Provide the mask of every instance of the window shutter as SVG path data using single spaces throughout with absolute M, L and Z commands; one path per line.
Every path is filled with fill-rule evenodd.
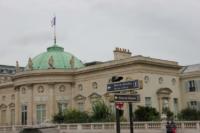
M 186 92 L 189 92 L 189 81 L 185 81 L 185 88 Z

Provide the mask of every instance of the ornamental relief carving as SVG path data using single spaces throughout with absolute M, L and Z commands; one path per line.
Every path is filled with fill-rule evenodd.
M 92 99 L 100 99 L 101 97 L 101 95 L 97 93 L 93 93 L 89 95 L 89 98 Z
M 1 104 L 0 107 L 0 109 L 6 109 L 7 107 L 7 105 L 3 104 Z
M 126 77 L 126 81 L 129 81 L 133 79 L 130 77 Z
M 97 82 L 93 82 L 92 84 L 92 88 L 95 89 L 99 88 L 98 87 Z
M 26 88 L 24 87 L 21 88 L 21 93 L 24 94 L 26 93 Z
M 60 92 L 64 92 L 66 89 L 67 88 L 63 85 L 62 84 L 59 88 L 59 89 Z
M 14 103 L 10 103 L 8 106 L 10 107 L 8 108 L 14 108 L 15 106 L 15 104 Z
M 144 82 L 147 83 L 151 80 L 150 79 L 149 76 L 145 76 L 144 78 Z
M 39 86 L 38 89 L 38 93 L 43 93 L 44 91 L 44 87 L 43 86 Z
M 83 85 L 81 84 L 78 85 L 78 90 L 81 91 L 83 91 Z
M 175 85 L 176 83 L 176 79 L 174 77 L 172 80 L 172 85 Z
M 85 100 L 86 98 L 86 97 L 80 94 L 76 96 L 73 98 L 76 100 Z
M 158 80 L 159 84 L 162 84 L 164 80 L 163 77 L 160 77 Z

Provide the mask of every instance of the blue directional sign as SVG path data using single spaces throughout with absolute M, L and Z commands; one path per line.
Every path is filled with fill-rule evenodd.
M 134 81 L 119 82 L 107 84 L 107 91 L 109 92 L 113 92 L 127 90 L 141 89 L 142 88 L 142 84 L 141 81 L 137 80 L 132 80 Z

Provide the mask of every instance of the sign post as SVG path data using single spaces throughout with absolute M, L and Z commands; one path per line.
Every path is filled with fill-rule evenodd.
M 119 109 L 116 108 L 116 129 L 117 133 L 120 133 L 120 120 L 119 113 Z
M 128 102 L 129 106 L 129 113 L 130 127 L 130 133 L 134 133 L 133 117 L 132 106 L 132 102 L 136 102 L 140 101 L 140 95 L 136 95 L 126 94 L 127 95 L 123 94 L 115 94 L 114 96 L 114 100 L 118 102 L 119 101 Z
M 134 127 L 133 122 L 133 116 L 132 107 L 132 103 L 131 102 L 127 103 L 129 104 L 129 112 L 130 126 L 130 133 L 134 133 L 134 128 L 133 125 Z
M 123 82 L 117 82 L 123 79 L 123 77 L 121 77 L 113 76 L 112 79 L 116 79 L 117 80 L 112 80 L 112 83 L 107 84 L 107 92 L 111 92 L 115 93 L 114 95 L 114 99 L 116 103 L 115 102 L 116 108 L 116 129 L 117 133 L 120 133 L 120 121 L 119 112 L 119 108 L 117 108 L 117 102 L 128 102 L 129 106 L 129 110 L 130 124 L 130 133 L 134 133 L 133 117 L 132 106 L 132 102 L 136 102 L 140 101 L 140 95 L 127 94 L 123 94 L 117 93 L 116 92 L 126 91 L 130 90 L 130 91 L 134 90 L 141 89 L 143 88 L 142 83 L 142 81 L 138 80 L 129 81 Z

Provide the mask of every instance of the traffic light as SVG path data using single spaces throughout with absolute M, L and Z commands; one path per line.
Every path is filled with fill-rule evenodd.
M 113 82 L 118 82 L 122 80 L 124 78 L 121 76 L 113 76 L 111 80 Z

